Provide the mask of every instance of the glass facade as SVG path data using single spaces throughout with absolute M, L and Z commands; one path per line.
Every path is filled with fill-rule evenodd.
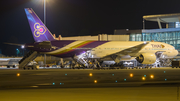
M 142 34 L 133 33 L 131 34 L 130 35 L 130 41 L 142 41 Z
M 142 34 L 137 34 L 131 33 L 130 36 L 130 41 L 148 41 L 155 40 L 153 41 L 163 42 L 169 44 L 170 44 L 176 48 L 178 50 L 180 50 L 180 29 L 178 28 L 172 28 L 170 29 L 162 29 L 142 30 Z
M 176 28 L 180 28 L 180 22 L 176 22 L 176 26 L 175 24 Z

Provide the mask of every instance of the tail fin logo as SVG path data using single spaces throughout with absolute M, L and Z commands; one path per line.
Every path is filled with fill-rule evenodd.
M 30 12 L 28 13 L 32 13 L 32 11 L 31 10 L 27 10 Z
M 35 37 L 39 37 L 39 36 L 44 34 L 46 31 L 45 27 L 39 24 L 40 23 L 35 23 L 34 26 L 35 32 L 34 30 L 34 35 Z

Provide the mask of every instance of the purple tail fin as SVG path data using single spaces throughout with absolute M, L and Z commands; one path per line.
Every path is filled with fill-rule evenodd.
M 25 12 L 27 16 L 27 18 L 29 22 L 30 27 L 33 35 L 34 40 L 37 42 L 47 41 L 51 41 L 55 40 L 51 33 L 40 19 L 33 10 L 32 8 L 25 8 Z

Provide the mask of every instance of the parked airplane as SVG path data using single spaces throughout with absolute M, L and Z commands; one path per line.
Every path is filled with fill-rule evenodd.
M 119 63 L 121 60 L 126 59 L 131 59 L 132 57 L 136 57 L 136 59 L 139 63 L 146 64 L 152 64 L 162 62 L 167 62 L 168 59 L 172 59 L 174 57 L 178 54 L 178 51 L 172 46 L 168 44 L 160 42 L 150 42 L 130 41 L 91 41 L 89 40 L 85 41 L 65 40 L 56 40 L 51 33 L 35 13 L 32 8 L 25 8 L 25 10 L 30 26 L 35 43 L 25 44 L 25 48 L 29 48 L 31 50 L 36 51 L 39 53 L 47 54 L 63 58 L 72 58 L 73 60 L 86 67 L 90 67 L 92 63 L 97 65 L 101 62 L 107 60 L 112 60 L 116 62 L 114 63 Z
M 18 66 L 19 66 L 19 61 L 23 58 L 0 58 L 0 66 L 7 66 L 7 68 L 13 67 L 14 68 Z M 30 61 L 28 64 L 28 66 L 30 66 L 34 64 L 38 64 L 34 61 Z
M 18 62 L 23 58 L 0 58 L 0 66 L 7 66 L 7 68 L 13 67 L 14 68 L 20 64 Z

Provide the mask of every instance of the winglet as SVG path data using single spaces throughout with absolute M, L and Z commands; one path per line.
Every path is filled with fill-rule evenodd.
M 46 26 L 44 24 L 36 14 L 33 10 L 32 8 L 25 8 L 25 12 L 27 16 L 28 21 L 32 32 L 33 37 L 36 42 L 48 41 L 52 41 L 55 40 L 53 36 Z

